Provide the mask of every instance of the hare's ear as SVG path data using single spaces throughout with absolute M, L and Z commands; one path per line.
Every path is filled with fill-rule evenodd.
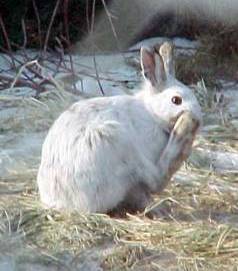
M 141 63 L 142 73 L 145 79 L 150 82 L 150 83 L 154 88 L 156 90 L 160 91 L 162 87 L 163 87 L 166 80 L 166 75 L 165 73 L 163 61 L 160 55 L 153 50 L 147 49 L 149 48 L 142 47 L 141 50 Z
M 175 76 L 175 71 L 174 54 L 174 47 L 172 42 L 166 41 L 160 46 L 159 51 L 160 54 L 163 60 L 164 64 L 165 71 L 167 76 L 170 75 Z

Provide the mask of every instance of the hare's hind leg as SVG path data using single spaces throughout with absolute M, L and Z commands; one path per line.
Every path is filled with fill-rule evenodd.
M 130 189 L 122 202 L 118 204 L 118 206 L 111 211 L 110 214 L 114 216 L 125 216 L 127 212 L 128 213 L 134 214 L 138 212 L 143 212 L 147 206 L 153 202 L 149 189 L 144 183 L 140 183 L 136 184 Z
M 156 207 L 149 209 L 151 210 L 146 210 L 146 208 L 152 205 L 153 205 L 154 201 L 151 195 L 151 193 L 148 187 L 143 183 L 138 183 L 138 184 L 131 188 L 122 204 L 121 203 L 120 208 L 127 212 L 131 213 L 135 213 L 139 212 L 142 213 L 149 218 L 153 219 L 154 218 L 163 217 L 168 215 L 168 208 L 164 208 L 164 206 L 154 206 Z
M 138 183 L 138 184 L 132 187 L 128 193 L 124 201 L 124 204 L 127 210 L 134 213 L 139 211 L 140 212 L 144 211 L 144 210 L 152 201 L 151 193 L 150 192 L 148 187 L 143 183 Z

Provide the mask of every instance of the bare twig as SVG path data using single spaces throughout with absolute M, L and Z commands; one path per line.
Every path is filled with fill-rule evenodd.
M 23 78 L 18 78 L 15 82 L 15 86 L 18 87 L 29 87 L 37 91 L 38 92 L 44 92 L 45 90 L 45 88 L 41 86 L 39 86 L 39 84 L 29 82 L 29 80 L 21 79 Z M 14 81 L 14 77 L 7 75 L 0 74 L 0 80 L 3 86 L 4 87 L 0 89 L 4 89 L 8 87 Z M 4 83 L 5 82 L 7 83 Z
M 72 56 L 70 52 L 70 50 L 68 53 L 70 62 L 70 66 L 72 74 L 74 80 L 73 80 L 74 82 L 73 83 L 74 91 L 77 92 L 77 88 L 75 83 L 76 73 L 75 73 L 73 61 Z M 66 40 L 62 37 L 62 38 L 66 43 L 68 48 L 70 46 L 68 43 L 67 45 L 68 41 Z
M 47 31 L 45 40 L 44 45 L 43 51 L 45 55 L 47 49 L 50 35 L 53 23 L 55 19 L 56 14 L 60 3 L 60 0 L 57 0 L 55 7 L 53 11 L 53 13 L 51 17 L 51 18 Z
M 20 67 L 22 68 L 19 69 L 19 71 L 13 81 L 10 87 L 11 88 L 13 88 L 23 72 L 23 71 L 25 68 L 34 64 L 36 64 L 36 60 L 33 60 L 33 61 L 26 63 Z
M 68 15 L 68 10 L 69 0 L 64 0 L 63 3 L 63 10 L 64 26 L 65 35 L 68 45 L 70 45 L 69 30 Z
M 115 28 L 112 20 L 113 16 L 108 9 L 107 4 L 106 6 L 105 0 L 101 0 L 102 3 L 107 16 L 110 24 L 111 26 L 112 31 L 117 43 L 118 48 L 120 51 L 119 41 L 116 30 Z
M 103 96 L 105 95 L 102 85 L 100 81 L 100 79 L 97 67 L 96 58 L 94 53 L 93 58 L 94 64 L 96 77 L 97 81 L 98 84 L 101 92 Z
M 86 5 L 86 14 L 87 28 L 88 32 L 91 37 L 90 37 L 92 44 L 93 51 L 95 51 L 94 49 L 95 47 L 94 38 L 93 34 L 95 21 L 95 4 L 96 4 L 95 0 L 93 0 L 91 14 L 91 24 L 89 17 L 90 17 L 89 12 L 89 1 L 87 0 Z M 100 81 L 100 78 L 99 73 L 97 67 L 96 59 L 95 54 L 95 52 L 93 52 L 93 60 L 95 73 L 97 82 L 101 92 L 104 97 L 105 94 L 102 85 Z
M 18 49 L 19 49 L 18 54 L 17 52 L 18 55 L 23 57 L 25 60 L 25 61 L 29 61 L 29 58 L 25 49 L 26 48 L 21 48 L 23 47 L 19 45 L 14 42 L 11 42 L 11 45 Z M 14 53 L 13 55 L 13 56 L 15 60 Z M 16 63 L 17 65 L 17 61 L 15 61 Z
M 11 56 L 11 60 L 13 60 L 15 64 L 15 66 L 14 70 L 17 71 L 18 67 L 17 65 L 18 63 L 21 67 L 24 63 L 21 61 L 16 57 L 12 54 Z M 26 78 L 32 82 L 34 82 L 32 78 L 26 73 L 24 72 L 23 74 Z M 6 49 L 0 46 L 0 50 L 8 55 L 9 55 L 9 51 Z M 31 71 L 33 75 L 34 73 L 35 75 L 34 71 Z M 11 70 L 12 72 L 12 67 L 9 71 L 8 69 L 9 72 Z M 7 57 L 6 60 L 8 60 Z M 5 72 L 7 71 L 5 70 L 4 70 Z M 28 61 L 27 59 L 26 61 Z
M 59 70 L 59 67 L 60 69 L 62 62 L 66 68 L 66 65 L 64 60 L 63 62 L 64 58 L 64 49 L 62 44 L 59 38 L 57 36 L 55 39 L 59 46 L 59 49 L 57 48 L 58 49 L 57 52 L 59 56 L 60 57 L 56 57 L 60 60 L 56 63 L 56 70 L 54 72 L 54 76 L 56 75 Z
M 86 0 L 86 16 L 87 28 L 88 34 L 90 31 L 89 32 L 90 27 L 89 12 L 89 0 Z
M 9 87 L 20 86 L 24 86 L 29 87 L 36 90 L 36 96 L 45 91 L 44 85 L 47 84 L 55 85 L 51 80 L 42 74 L 42 66 L 40 66 L 37 60 L 33 60 L 29 61 L 29 57 L 28 59 L 26 59 L 27 63 L 23 62 L 13 55 L 12 57 L 15 62 L 19 64 L 19 65 L 16 69 L 20 68 L 17 74 L 17 76 L 6 75 L 6 70 L 4 70 L 5 74 L 1 74 L 0 77 L 1 85 L 1 89 Z M 33 76 L 29 75 L 25 70 L 28 70 L 32 75 Z M 4 52 L 5 51 L 8 52 L 6 49 L 2 48 Z M 23 55 L 27 58 L 27 55 Z M 38 79 L 38 81 L 35 80 Z
M 23 41 L 22 48 L 25 50 L 27 43 L 27 37 L 25 23 L 24 19 L 22 18 L 21 22 L 23 33 L 23 37 L 24 37 Z
M 38 94 L 45 90 L 43 87 L 43 85 L 48 84 L 55 86 L 56 88 L 60 90 L 61 88 L 60 86 L 54 78 L 49 74 L 50 75 L 46 76 L 41 75 L 42 79 L 38 84 L 34 86 L 34 84 L 32 85 L 34 90 L 35 88 L 36 90 L 36 96 L 40 95 Z M 22 66 L 14 79 L 11 84 L 10 88 L 11 88 L 15 87 L 18 82 L 19 84 L 19 79 L 21 83 L 22 82 L 21 78 L 22 72 L 23 74 L 24 69 L 36 66 L 40 72 L 36 72 L 39 74 L 43 72 L 42 71 L 44 68 L 39 64 L 37 60 L 33 60 L 33 61 L 28 62 L 23 65 Z M 34 70 L 36 70 L 35 68 Z
M 93 0 L 92 6 L 92 10 L 91 23 L 91 30 L 90 30 L 92 34 L 94 30 L 95 20 L 95 1 L 97 0 Z
M 32 0 L 34 12 L 35 12 L 37 23 L 38 35 L 40 48 L 42 49 L 42 41 L 41 26 L 41 22 L 37 6 L 35 0 Z
M 2 30 L 3 36 L 5 40 L 6 45 L 8 52 L 6 52 L 10 55 L 12 62 L 12 66 L 13 64 L 14 69 L 16 69 L 16 67 L 13 57 L 11 45 L 9 40 L 8 35 L 6 30 L 5 25 L 2 18 L 2 16 L 0 13 L 0 26 Z
M 5 40 L 6 46 L 9 51 L 11 51 L 11 47 L 7 32 L 5 26 L 4 22 L 3 21 L 1 13 L 0 15 L 0 25 L 2 30 L 3 36 Z

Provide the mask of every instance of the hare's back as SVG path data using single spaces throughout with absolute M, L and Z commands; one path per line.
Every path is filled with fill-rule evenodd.
M 124 97 L 98 98 L 80 101 L 74 104 L 67 110 L 61 114 L 51 127 L 44 143 L 42 156 L 46 152 L 54 153 L 54 145 L 55 147 L 55 151 L 62 157 L 64 156 L 59 151 L 59 147 L 62 151 L 64 148 L 69 151 L 77 146 L 78 149 L 83 144 L 88 143 L 90 145 L 94 140 L 102 138 L 109 138 L 111 133 L 115 134 L 121 128 L 125 129 L 129 126 L 130 118 L 128 115 L 128 108 L 133 107 L 133 99 L 129 97 Z M 51 150 L 44 150 L 49 148 Z
M 115 97 L 103 97 L 80 101 L 74 104 L 66 111 L 60 116 L 59 121 L 65 121 L 74 125 L 76 124 L 81 126 L 83 125 L 87 125 L 92 122 L 98 121 L 113 120 L 111 119 L 120 121 L 121 119 L 126 117 L 128 109 L 134 105 L 131 105 L 137 101 L 131 96 L 117 96 Z
M 116 144 L 118 145 L 131 144 L 139 146 L 141 151 L 151 160 L 157 159 L 167 138 L 161 128 L 157 124 L 154 119 L 139 100 L 129 96 L 116 96 L 118 97 L 97 98 L 78 102 L 74 104 L 57 119 L 50 130 L 44 144 L 43 153 L 45 148 L 47 155 L 55 153 L 61 159 L 66 159 L 74 157 L 73 153 L 78 155 L 85 151 L 85 148 L 95 153 L 99 151 L 99 144 L 102 148 L 106 144 L 112 146 Z

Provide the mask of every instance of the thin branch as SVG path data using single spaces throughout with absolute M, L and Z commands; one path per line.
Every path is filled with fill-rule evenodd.
M 70 66 L 72 74 L 74 81 L 73 83 L 74 91 L 77 92 L 77 88 L 75 83 L 76 75 L 75 71 L 74 66 L 72 55 L 70 52 L 70 50 L 68 53 L 70 62 Z M 67 46 L 68 48 L 69 46 L 68 41 L 66 40 L 62 37 L 62 39 L 66 42 Z
M 95 49 L 94 51 L 95 45 L 94 38 L 93 34 L 95 21 L 95 6 L 96 2 L 95 1 L 97 0 L 93 0 L 92 8 L 91 23 L 91 27 L 90 32 L 93 48 L 94 52 L 93 53 L 93 60 L 94 66 L 96 77 L 97 82 L 101 92 L 103 96 L 105 95 L 102 85 L 100 81 L 100 77 L 98 72 L 96 60 L 95 53 Z
M 93 52 L 93 60 L 95 73 L 97 82 L 101 92 L 104 97 L 105 94 L 102 85 L 100 81 L 100 78 L 99 73 L 97 67 L 96 59 L 95 54 L 95 45 L 93 33 L 94 29 L 95 19 L 95 8 L 96 0 L 93 0 L 91 14 L 91 23 L 90 25 L 89 14 L 89 1 L 87 0 L 86 5 L 86 13 L 87 29 L 89 33 L 90 36 L 90 40 L 92 44 Z M 81 81 L 81 85 L 83 85 L 82 83 Z
M 91 30 L 90 30 L 92 34 L 94 30 L 95 20 L 95 6 L 96 2 L 95 4 L 96 0 L 93 0 L 92 6 L 92 10 L 91 23 Z
M 22 65 L 13 81 L 11 84 L 10 88 L 13 88 L 18 80 L 19 80 L 21 75 L 23 74 L 24 70 L 24 69 L 29 68 L 32 66 L 36 65 L 38 68 L 42 69 L 42 68 L 39 64 L 37 60 L 33 60 L 29 62 L 28 62 L 23 65 Z M 47 79 L 42 75 L 39 76 L 45 81 Z M 35 68 L 34 71 L 37 74 L 41 74 L 38 72 L 36 72 Z
M 23 38 L 24 36 L 22 48 L 25 50 L 27 43 L 27 37 L 25 23 L 24 19 L 22 18 L 21 22 L 23 33 Z
M 45 55 L 47 49 L 50 35 L 54 20 L 55 20 L 55 18 L 60 2 L 60 0 L 57 0 L 55 7 L 53 11 L 53 13 L 51 17 L 51 18 L 47 31 L 45 40 L 44 45 L 43 51 Z
M 56 66 L 56 70 L 54 72 L 53 76 L 55 76 L 58 72 L 60 68 L 62 63 L 63 63 L 64 67 L 66 68 L 67 66 L 65 62 L 64 51 L 63 45 L 62 44 L 59 38 L 57 36 L 55 39 L 59 46 L 59 50 L 57 47 L 57 59 L 59 59 L 59 61 L 57 61 Z
M 11 58 L 13 67 L 15 68 L 13 69 L 16 69 L 16 65 L 13 58 L 13 55 L 11 46 L 8 36 L 5 26 L 4 22 L 3 21 L 1 13 L 0 16 L 0 26 L 2 30 L 3 36 L 5 40 L 6 46 L 8 51 L 7 54 L 9 54 Z
M 38 71 L 29 65 L 27 65 L 25 64 L 16 57 L 13 55 L 12 54 L 12 59 L 17 63 L 18 63 L 20 67 L 25 66 L 25 68 L 33 74 L 35 78 L 37 78 L 41 80 L 45 79 L 44 78 L 39 71 Z M 23 71 L 22 74 L 23 75 L 29 80 L 33 83 L 34 83 L 34 81 L 27 73 Z M 8 51 L 0 46 L 0 48 L 3 52 L 8 53 Z M 19 67 L 16 67 L 16 71 L 18 68 Z
M 20 78 L 18 78 L 15 82 L 14 86 L 19 87 L 28 87 L 33 89 L 39 92 L 39 88 L 40 90 L 40 92 L 46 91 L 46 89 L 38 84 L 34 83 L 31 83 L 27 80 Z M 8 87 L 14 81 L 14 77 L 6 75 L 0 74 L 0 80 L 1 82 L 4 87 L 4 89 Z M 5 84 L 4 85 L 4 80 L 7 83 Z
M 94 53 L 93 58 L 93 59 L 95 70 L 95 71 L 97 82 L 99 86 L 101 92 L 103 96 L 105 95 L 102 85 L 100 81 L 100 79 L 97 67 L 96 58 Z
M 17 65 L 16 67 L 16 63 L 20 64 L 18 65 L 23 65 L 23 62 L 18 59 L 12 54 L 10 57 L 12 62 L 13 60 L 15 64 L 15 66 L 14 70 L 17 71 L 18 67 Z M 6 54 L 9 55 L 9 51 L 6 49 L 0 46 L 0 50 Z M 29 80 L 33 82 L 34 82 L 33 80 L 28 74 L 24 73 L 22 74 Z M 8 58 L 5 57 L 5 59 L 9 62 L 10 62 Z M 12 72 L 12 68 L 8 70 L 9 73 L 11 69 Z M 5 69 L 4 72 L 7 72 Z M 35 73 L 33 72 L 32 72 L 33 74 Z M 3 55 L 2 56 L 3 58 Z
M 101 0 L 102 3 L 107 16 L 110 24 L 111 26 L 112 31 L 117 43 L 118 48 L 120 51 L 119 41 L 116 30 L 115 28 L 112 20 L 113 16 L 108 9 L 107 4 L 106 6 L 105 0 Z
M 63 15 L 64 25 L 65 35 L 68 45 L 70 45 L 69 30 L 68 14 L 68 12 L 69 0 L 64 0 L 63 3 Z
M 19 49 L 18 54 L 18 55 L 23 57 L 25 61 L 29 61 L 28 55 L 27 54 L 25 48 L 21 48 L 23 47 L 19 45 L 14 42 L 11 42 L 11 45 L 15 47 L 13 48 Z M 20 61 L 18 62 L 19 64 L 20 62 Z M 16 62 L 18 61 L 14 61 Z M 14 54 L 13 55 L 14 57 Z M 14 58 L 15 60 L 15 57 Z
M 7 32 L 5 26 L 4 22 L 3 21 L 1 13 L 0 16 L 0 25 L 2 30 L 3 36 L 5 40 L 6 46 L 9 52 L 10 50 L 11 52 L 11 47 Z
M 89 0 L 86 0 L 86 15 L 87 29 L 88 33 L 91 31 L 89 30 L 90 28 L 89 13 Z
M 37 24 L 38 35 L 40 47 L 42 50 L 42 41 L 41 22 L 37 6 L 35 0 L 32 0 L 33 8 L 36 16 Z

